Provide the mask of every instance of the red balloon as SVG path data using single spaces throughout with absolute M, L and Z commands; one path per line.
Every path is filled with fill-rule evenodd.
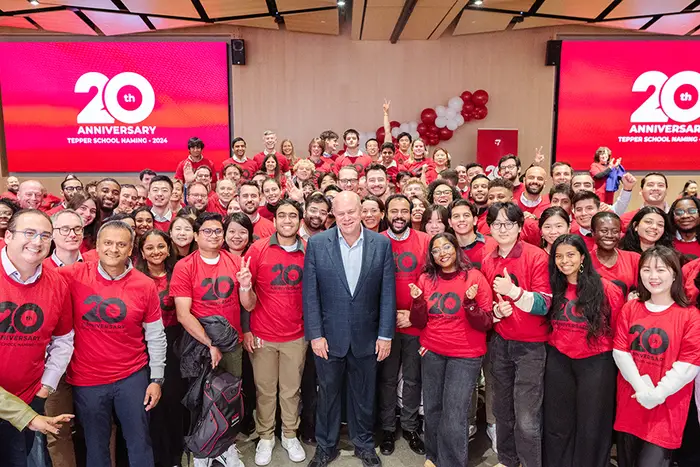
M 468 111 L 470 112 L 464 111 L 462 111 L 461 114 L 466 122 L 473 120 L 473 111 Z
M 448 129 L 449 128 L 441 128 L 439 131 L 439 136 L 440 140 L 446 141 L 452 138 L 453 134 L 453 131 Z
M 489 98 L 489 94 L 484 90 L 478 90 L 476 91 L 475 91 L 472 97 L 472 101 L 478 106 L 483 106 L 487 103 L 488 103 Z
M 430 108 L 425 108 L 421 113 L 421 121 L 427 125 L 433 125 L 437 117 L 437 115 L 434 109 Z
M 439 136 L 430 136 L 426 141 L 426 143 L 430 146 L 434 146 L 438 145 L 440 141 Z
M 469 102 L 471 102 L 473 96 L 471 92 L 467 91 L 464 91 L 460 96 L 464 103 L 466 104 Z
M 422 123 L 419 123 L 417 127 L 417 131 L 421 136 L 427 134 L 429 127 L 425 123 L 421 122 Z
M 393 130 L 393 128 L 400 127 L 401 123 L 397 121 L 392 121 L 390 122 L 390 126 Z
M 428 128 L 427 134 L 430 136 L 438 136 L 439 133 L 439 129 L 433 124 L 434 125 L 429 125 Z
M 475 108 L 476 107 L 473 102 L 468 102 L 463 105 L 462 112 L 472 112 Z
M 379 127 L 376 132 L 376 136 L 377 140 L 383 142 L 385 138 L 385 131 L 384 127 Z
M 474 118 L 477 120 L 483 120 L 488 115 L 488 111 L 486 107 L 478 107 L 474 112 Z

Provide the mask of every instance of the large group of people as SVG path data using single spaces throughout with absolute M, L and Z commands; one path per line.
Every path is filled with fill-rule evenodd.
M 692 180 L 678 197 L 670 195 L 664 173 L 647 173 L 638 183 L 604 147 L 597 151 L 590 172 L 575 173 L 565 160 L 546 169 L 540 152 L 528 168 L 515 155 L 504 155 L 492 180 L 478 163 L 454 166 L 449 152 L 403 133 L 393 140 L 388 127 L 386 141 L 369 140 L 362 150 L 357 130 L 325 131 L 308 143 L 308 154 L 298 154 L 290 139 L 278 144 L 275 132 L 265 131 L 260 152 L 248 158 L 246 140 L 234 138 L 231 157 L 219 165 L 207 158 L 204 142 L 194 136 L 187 142 L 188 156 L 174 166 L 174 178 L 143 169 L 136 185 L 107 178 L 88 183 L 73 174 L 64 178 L 60 197 L 49 194 L 39 181 L 10 178 L 0 200 L 1 260 L 0 363 L 0 466 L 109 467 L 127 458 L 130 467 L 181 466 L 191 414 L 182 404 L 192 382 L 180 344 L 184 339 L 201 348 L 208 364 L 242 380 L 244 408 L 239 431 L 258 440 L 253 463 L 270 465 L 277 438 L 292 463 L 307 460 L 307 445 L 316 445 L 309 467 L 325 467 L 339 456 L 339 432 L 344 421 L 362 466 L 377 466 L 394 451 L 398 431 L 426 466 L 466 467 L 483 379 L 487 434 L 503 467 L 608 467 L 614 445 L 619 467 L 696 466 L 700 449 L 686 436 L 699 424 L 692 389 L 700 368 L 700 236 L 700 203 Z M 244 466 L 234 442 L 215 461 L 226 467 Z M 643 200 L 640 210 L 627 210 L 637 187 Z M 194 456 L 195 467 L 211 466 L 215 459 Z M 606 177 L 618 177 L 617 197 Z M 385 125 L 389 125 L 389 105 L 384 106 Z

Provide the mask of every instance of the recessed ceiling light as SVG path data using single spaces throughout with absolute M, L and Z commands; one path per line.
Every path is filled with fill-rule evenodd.
M 338 0 L 337 3 L 338 6 L 341 7 L 345 6 L 346 2 L 343 0 Z
M 39 0 L 28 0 L 28 3 L 33 6 L 39 6 L 40 4 Z
M 477 6 L 481 6 L 483 4 L 483 0 L 474 0 L 473 5 Z

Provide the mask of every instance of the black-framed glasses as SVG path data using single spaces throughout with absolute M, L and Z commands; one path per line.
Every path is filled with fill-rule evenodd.
M 56 227 L 52 230 L 57 231 L 63 236 L 68 236 L 72 231 L 76 236 L 80 236 L 84 233 L 84 228 L 81 226 L 72 227 L 72 228 L 67 226 L 64 226 L 60 227 Z
M 204 229 L 200 229 L 200 232 L 204 234 L 206 237 L 210 237 L 214 236 L 218 237 L 223 235 L 224 232 L 222 228 L 218 228 L 214 229 L 210 228 L 202 228 Z
M 23 230 L 10 230 L 13 234 L 22 233 L 26 239 L 33 240 L 39 237 L 42 242 L 50 242 L 53 237 L 51 233 L 45 232 L 41 232 L 31 229 L 27 229 Z
M 501 230 L 506 229 L 504 230 L 509 231 L 513 229 L 513 227 L 518 223 L 514 222 L 495 222 L 491 224 L 491 230 Z
M 698 210 L 697 208 L 693 208 L 685 209 L 678 208 L 673 211 L 673 212 L 675 216 L 680 217 L 686 214 L 686 213 L 690 215 L 697 215 L 699 211 Z

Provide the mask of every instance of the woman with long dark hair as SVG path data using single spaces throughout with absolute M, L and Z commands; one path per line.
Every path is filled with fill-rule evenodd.
M 239 256 L 243 256 L 254 241 L 253 226 L 252 222 L 246 214 L 240 212 L 238 213 L 233 213 L 225 217 L 223 223 L 225 239 L 224 248 L 233 254 Z
M 194 241 L 194 221 L 191 216 L 178 214 L 173 219 L 170 225 L 168 233 L 172 242 L 172 248 L 176 255 L 177 259 L 183 258 L 193 252 L 197 248 L 197 244 Z
M 671 249 L 658 245 L 642 253 L 639 264 L 639 298 L 626 303 L 618 318 L 615 332 L 613 356 L 620 373 L 617 383 L 617 408 L 614 429 L 619 432 L 617 445 L 618 465 L 622 467 L 655 466 L 666 467 L 671 465 L 671 451 L 680 447 L 693 393 L 693 381 L 700 369 L 700 310 L 691 306 L 683 290 L 683 279 L 678 255 Z
M 80 215 L 84 222 L 83 237 L 83 241 L 79 252 L 84 253 L 95 248 L 97 232 L 101 223 L 100 215 L 101 209 L 101 204 L 97 198 L 86 191 L 75 193 L 71 200 L 67 203 L 66 208 L 74 210 Z
M 137 237 L 142 236 L 146 232 L 154 228 L 154 218 L 153 214 L 148 206 L 142 206 L 132 211 L 131 216 L 135 223 L 135 232 Z
M 621 220 L 617 214 L 610 212 L 598 212 L 591 220 L 591 230 L 596 246 L 591 252 L 592 265 L 601 276 L 617 285 L 621 288 L 625 297 L 637 287 L 637 274 L 639 259 L 639 254 L 618 249 L 621 230 Z
M 264 205 L 261 206 L 258 211 L 261 216 L 271 221 L 274 221 L 274 213 L 278 205 L 284 194 L 282 188 L 282 186 L 278 180 L 274 178 L 266 178 L 262 183 L 261 191 L 264 201 Z
M 567 212 L 562 208 L 558 206 L 552 206 L 544 210 L 538 222 L 541 238 L 541 242 L 540 246 L 549 254 L 551 254 L 553 244 L 560 236 L 569 234 L 571 221 Z
M 467 415 L 470 411 L 472 391 L 480 374 L 482 359 L 486 352 L 486 333 L 493 324 L 492 306 L 493 298 L 490 286 L 485 278 L 462 253 L 457 240 L 451 233 L 441 233 L 434 236 L 429 243 L 425 269 L 417 284 L 408 284 L 413 301 L 410 318 L 412 325 L 423 329 L 420 340 L 422 360 L 421 366 L 425 416 L 425 444 L 427 461 L 439 466 L 466 466 L 468 461 L 469 422 Z
M 625 234 L 620 242 L 620 249 L 627 251 L 631 251 L 640 254 L 654 246 L 664 246 L 672 249 L 673 245 L 668 218 L 664 211 L 654 206 L 645 206 L 638 210 L 638 211 L 630 221 Z
M 180 374 L 180 363 L 173 346 L 184 330 L 178 321 L 173 297 L 169 294 L 169 284 L 178 255 L 171 246 L 172 242 L 169 235 L 157 229 L 152 229 L 144 233 L 137 241 L 139 259 L 136 263 L 136 268 L 155 281 L 160 300 L 160 306 L 167 342 L 165 379 L 161 389 L 162 393 L 159 404 L 150 413 L 150 433 L 153 446 L 153 452 L 156 465 L 169 466 L 180 465 L 184 449 L 184 430 L 188 416 L 184 407 L 180 402 L 187 389 L 187 384 Z
M 544 467 L 574 466 L 579 467 L 608 467 L 609 463 L 615 402 L 615 383 L 617 371 L 612 357 L 613 329 L 616 317 L 625 301 L 620 289 L 597 273 L 592 264 L 591 257 L 582 238 L 578 235 L 566 234 L 557 238 L 552 245 L 549 263 L 550 284 L 553 296 L 548 319 L 552 330 L 549 339 L 545 374 L 543 447 L 544 445 Z

